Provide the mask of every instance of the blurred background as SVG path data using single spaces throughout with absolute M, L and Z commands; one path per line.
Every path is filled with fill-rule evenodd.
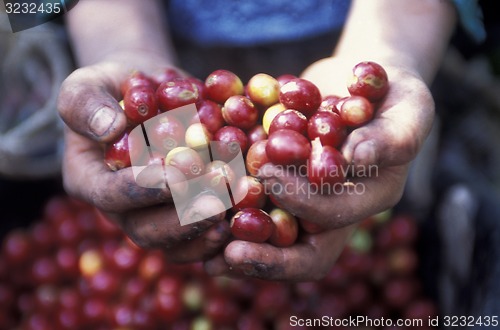
M 5 15 L 0 12 L 0 235 L 2 242 L 0 253 L 0 329 L 43 329 L 47 322 L 50 329 L 77 329 L 156 329 L 170 323 L 172 329 L 231 329 L 237 324 L 240 329 L 288 329 L 290 314 L 305 317 L 364 315 L 372 317 L 407 318 L 427 318 L 432 315 L 500 315 L 500 147 L 500 18 L 491 1 L 479 1 L 483 9 L 487 38 L 479 45 L 458 28 L 432 88 L 436 103 L 437 116 L 433 130 L 420 155 L 414 162 L 403 199 L 391 210 L 364 221 L 334 268 L 324 280 L 318 282 L 286 284 L 207 278 L 199 265 L 172 266 L 164 264 L 156 251 L 141 251 L 90 207 L 65 195 L 60 175 L 63 144 L 62 135 L 63 125 L 57 115 L 56 100 L 60 84 L 75 67 L 62 22 L 56 21 L 22 32 L 12 33 Z M 106 278 L 90 280 L 94 265 L 104 260 L 113 265 Z M 155 291 L 168 292 L 168 297 L 155 295 Z M 490 328 L 483 324 L 474 324 L 473 328 Z

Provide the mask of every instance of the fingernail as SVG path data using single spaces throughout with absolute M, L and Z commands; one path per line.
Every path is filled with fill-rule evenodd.
M 103 106 L 103 107 L 96 111 L 90 121 L 90 130 L 97 136 L 103 136 L 109 129 L 115 120 L 117 115 L 115 111 L 107 106 Z
M 367 164 L 365 165 L 377 164 L 378 156 L 374 141 L 368 140 L 370 141 L 365 141 L 357 145 L 356 149 L 355 149 L 353 157 L 353 163 L 356 165 L 360 165 Z

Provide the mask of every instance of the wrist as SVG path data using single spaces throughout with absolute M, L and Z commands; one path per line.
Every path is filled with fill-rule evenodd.
M 372 51 L 354 50 L 350 51 L 336 52 L 332 57 L 340 60 L 350 67 L 354 67 L 358 63 L 364 61 L 373 61 L 385 67 L 392 68 L 392 67 L 401 69 L 410 72 L 412 72 L 417 75 L 421 75 L 422 73 L 419 67 L 417 60 L 406 52 L 402 52 L 394 49 L 389 48 L 386 50 L 381 49 L 376 52 Z
M 148 74 L 154 73 L 159 69 L 176 66 L 177 61 L 173 57 L 163 53 L 136 47 L 138 48 L 133 48 L 125 49 L 107 54 L 100 59 L 99 63 L 114 63 L 119 65 L 127 71 L 131 71 L 138 70 Z
M 334 55 L 340 57 L 351 57 L 353 61 L 372 60 L 386 66 L 398 67 L 418 75 L 428 84 L 432 82 L 448 44 L 449 39 L 455 27 L 456 17 L 453 6 L 448 1 L 395 1 L 391 0 L 365 1 L 353 1 L 350 15 L 344 29 Z
M 407 58 L 393 54 L 380 54 L 376 56 L 372 53 L 367 53 L 367 56 L 356 56 L 351 53 L 343 53 L 322 59 L 312 64 L 304 70 L 301 77 L 309 80 L 315 83 L 318 87 L 323 95 L 330 95 L 346 96 L 349 94 L 347 88 L 347 82 L 352 76 L 352 70 L 357 63 L 364 61 L 372 61 L 381 65 L 386 71 L 390 80 L 404 79 L 410 76 L 416 78 L 421 81 L 425 81 L 416 64 L 412 62 L 411 58 Z

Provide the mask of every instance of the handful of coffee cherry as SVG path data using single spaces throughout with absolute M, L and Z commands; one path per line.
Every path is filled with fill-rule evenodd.
M 177 183 L 197 178 L 216 193 L 233 187 L 232 195 L 242 195 L 228 211 L 231 216 L 231 232 L 235 238 L 255 242 L 268 242 L 276 246 L 285 247 L 294 244 L 301 229 L 312 234 L 322 229 L 306 219 L 299 219 L 278 204 L 273 196 L 257 178 L 260 168 L 268 162 L 307 177 L 310 184 L 320 193 L 331 194 L 334 186 L 348 184 L 347 171 L 341 169 L 347 165 L 340 149 L 346 138 L 353 130 L 370 122 L 373 118 L 379 103 L 387 94 L 389 87 L 388 77 L 384 68 L 375 62 L 365 61 L 355 65 L 347 85 L 349 96 L 322 95 L 316 85 L 310 81 L 288 74 L 276 77 L 263 73 L 255 74 L 245 85 L 235 73 L 222 69 L 214 71 L 203 81 L 193 77 L 185 77 L 173 69 L 167 69 L 159 76 L 149 76 L 139 71 L 133 72 L 120 88 L 124 99 L 120 102 L 130 125 L 118 140 L 105 146 L 104 159 L 110 170 L 117 171 L 133 165 L 132 159 L 143 159 L 143 165 L 161 165 L 168 177 L 174 178 Z M 154 121 L 148 120 L 188 105 L 196 105 L 195 116 L 170 116 Z M 240 152 L 244 157 L 245 175 L 236 175 L 229 163 Z M 148 133 L 147 144 L 130 133 L 134 128 L 147 126 Z M 201 151 L 206 149 L 210 142 L 218 142 L 217 150 L 207 153 L 217 159 Z

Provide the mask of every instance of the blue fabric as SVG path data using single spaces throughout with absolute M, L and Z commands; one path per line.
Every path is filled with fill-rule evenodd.
M 170 0 L 168 8 L 169 18 L 173 34 L 191 42 L 201 45 L 252 45 L 294 40 L 318 35 L 341 27 L 345 21 L 350 4 L 350 0 L 191 0 Z
M 295 40 L 317 35 L 341 28 L 345 21 L 349 8 L 350 0 L 169 0 L 168 10 L 172 31 L 177 36 L 200 45 L 237 45 L 246 46 Z M 478 4 L 478 0 L 452 0 L 458 11 L 460 23 L 470 36 L 478 42 L 483 41 L 486 35 L 482 20 L 482 14 Z
M 485 41 L 486 36 L 486 32 L 482 20 L 483 16 L 477 0 L 453 0 L 458 12 L 460 23 L 466 32 L 477 42 Z

